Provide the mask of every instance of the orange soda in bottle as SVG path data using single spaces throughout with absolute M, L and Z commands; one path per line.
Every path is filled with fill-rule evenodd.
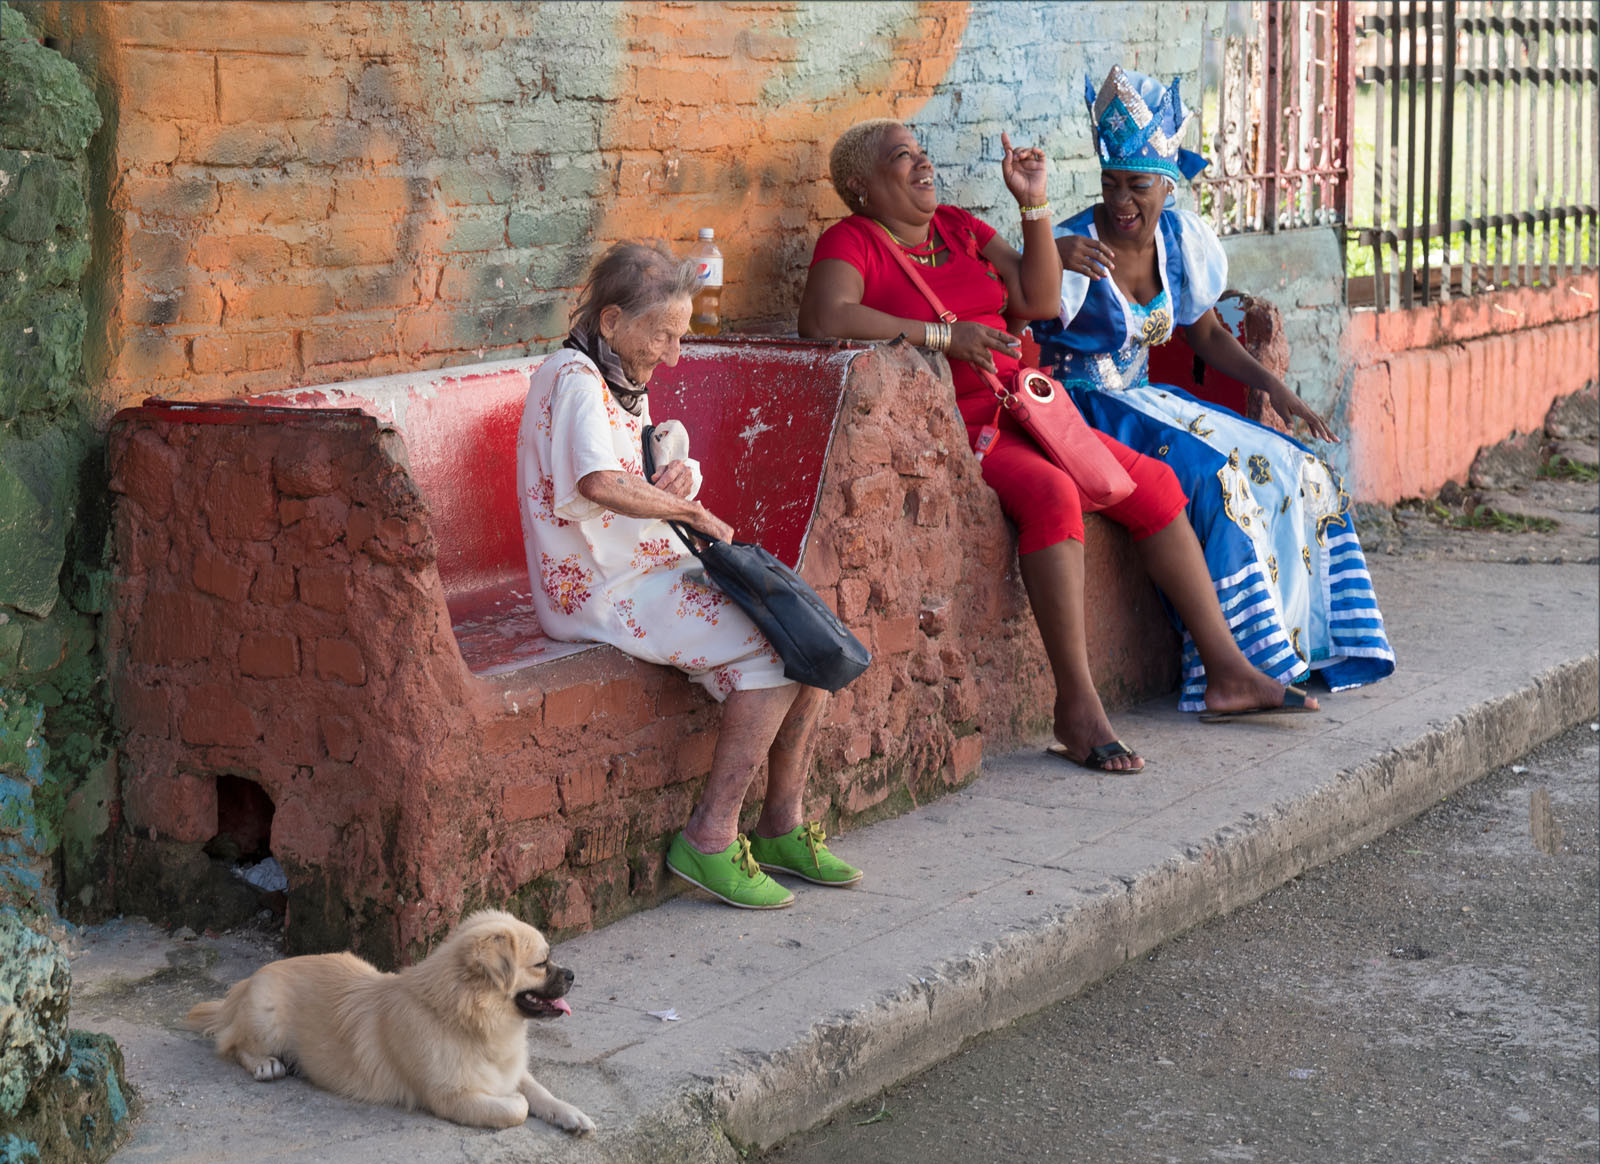
M 723 257 L 714 240 L 714 228 L 699 228 L 698 242 L 690 257 L 696 262 L 698 285 L 693 297 L 690 327 L 691 333 L 699 335 L 714 335 L 720 333 L 720 298 L 723 280 Z

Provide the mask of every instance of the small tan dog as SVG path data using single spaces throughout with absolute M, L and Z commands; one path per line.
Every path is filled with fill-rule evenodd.
M 272 962 L 231 987 L 224 999 L 194 1006 L 184 1025 L 214 1038 L 218 1056 L 234 1058 L 259 1081 L 274 1081 L 294 1070 L 319 1086 L 352 1099 L 423 1109 L 464 1125 L 503 1128 L 521 1124 L 530 1114 L 576 1134 L 592 1131 L 596 1124 L 576 1106 L 555 1098 L 529 1074 L 526 1020 L 572 1013 L 562 997 L 573 982 L 573 972 L 551 964 L 544 935 L 507 913 L 487 910 L 472 914 L 423 961 L 396 974 L 384 973 L 351 953 L 303 956 Z

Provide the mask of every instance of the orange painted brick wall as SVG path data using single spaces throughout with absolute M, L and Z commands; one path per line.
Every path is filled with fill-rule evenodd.
M 522 353 L 562 334 L 573 290 L 593 253 L 620 237 L 663 237 L 683 248 L 701 225 L 715 227 L 729 262 L 724 311 L 737 321 L 791 319 L 812 240 L 840 211 L 825 177 L 827 148 L 840 129 L 863 116 L 910 115 L 933 91 L 959 47 L 969 5 L 806 6 L 784 3 L 517 4 L 153 3 L 26 4 L 44 31 L 94 78 L 107 119 L 96 178 L 106 201 L 96 223 L 95 330 L 88 358 L 107 406 L 155 393 L 204 398 Z
M 1349 440 L 1347 485 L 1359 500 L 1387 504 L 1406 498 L 1431 495 L 1448 481 L 1463 482 L 1478 451 L 1515 433 L 1538 430 L 1553 400 L 1581 390 L 1600 376 L 1600 280 L 1593 273 L 1567 279 L 1551 287 L 1507 290 L 1406 311 L 1352 314 L 1345 344 L 1354 369 L 1346 405 Z

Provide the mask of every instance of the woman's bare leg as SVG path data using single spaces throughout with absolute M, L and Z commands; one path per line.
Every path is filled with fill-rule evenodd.
M 758 835 L 771 838 L 785 835 L 803 822 L 803 796 L 808 776 L 816 729 L 827 701 L 827 692 L 808 686 L 800 686 L 768 752 L 768 777 L 762 812 L 755 829 Z
M 769 750 L 801 688 L 793 683 L 778 688 L 735 691 L 724 700 L 722 720 L 711 772 L 704 792 L 683 831 L 686 841 L 703 853 L 719 853 L 733 843 L 737 836 L 740 808 L 758 766 Z
M 1202 550 L 1187 518 L 1181 515 L 1161 531 L 1137 543 L 1149 575 L 1173 605 L 1193 639 L 1206 671 L 1205 703 L 1209 711 L 1219 712 L 1281 706 L 1285 690 L 1276 680 L 1256 669 L 1240 651 L 1220 608 Z M 1306 707 L 1317 708 L 1316 699 L 1307 697 Z
M 1067 540 L 1018 557 L 1021 574 L 1056 683 L 1054 725 L 1056 738 L 1075 759 L 1086 759 L 1091 749 L 1117 739 L 1094 685 L 1088 661 L 1084 609 L 1084 547 L 1081 541 Z M 1110 771 L 1139 771 L 1144 762 L 1136 756 L 1115 756 L 1105 766 Z

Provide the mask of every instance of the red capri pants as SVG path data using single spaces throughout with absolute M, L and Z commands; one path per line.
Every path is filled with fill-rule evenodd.
M 1004 417 L 997 442 L 982 462 L 982 478 L 998 495 L 1004 512 L 1019 527 L 1019 554 L 1027 554 L 1065 540 L 1084 540 L 1083 501 L 1075 484 L 1034 443 L 1009 417 Z M 1172 469 L 1163 462 L 1136 452 L 1096 429 L 1095 434 L 1123 466 L 1135 483 L 1135 491 L 1122 501 L 1099 512 L 1125 527 L 1136 542 L 1163 530 L 1182 512 L 1188 501 Z M 977 428 L 970 428 L 969 439 L 976 437 Z

